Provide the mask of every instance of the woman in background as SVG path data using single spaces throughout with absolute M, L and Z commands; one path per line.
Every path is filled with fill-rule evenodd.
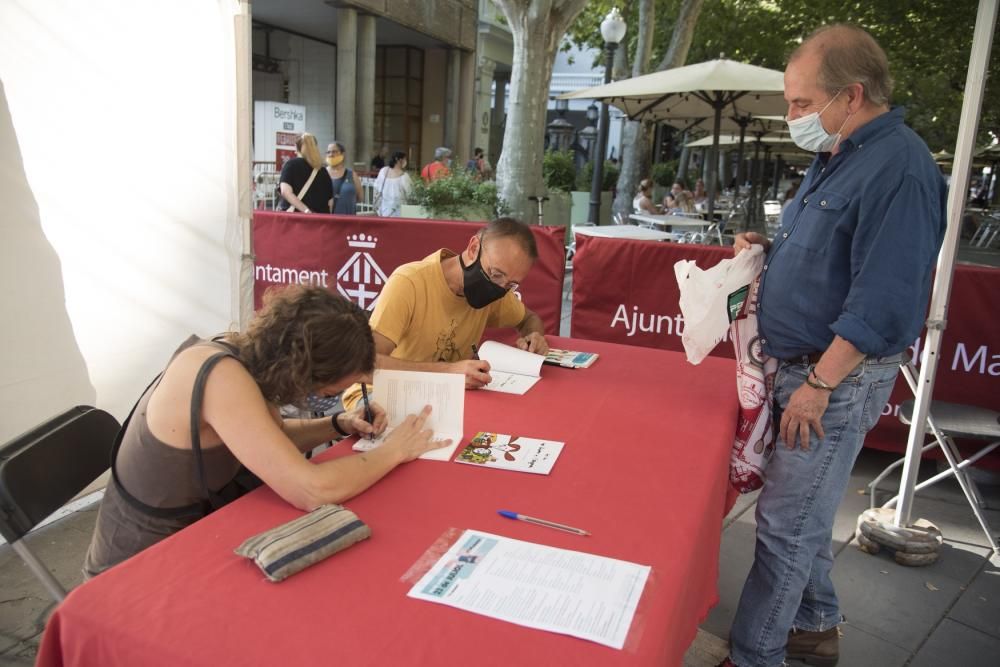
M 639 188 L 637 193 L 632 202 L 633 208 L 633 212 L 637 214 L 650 214 L 654 215 L 659 214 L 651 199 L 652 188 L 653 184 L 651 180 L 647 178 L 640 181 Z
M 329 213 L 333 194 L 330 178 L 323 166 L 315 135 L 304 133 L 296 139 L 297 157 L 288 160 L 282 167 L 279 182 L 280 193 L 286 205 L 281 207 L 289 212 L 316 213 Z
M 402 151 L 395 151 L 391 156 L 387 165 L 380 170 L 374 185 L 374 200 L 376 215 L 384 217 L 401 217 L 401 207 L 412 189 L 412 182 L 406 171 L 408 160 L 406 153 Z
M 346 166 L 345 146 L 340 142 L 334 141 L 328 145 L 326 155 L 327 171 L 331 180 L 333 193 L 333 201 L 331 209 L 334 214 L 351 215 L 356 215 L 356 205 L 358 196 L 362 191 L 362 185 L 359 176 Z

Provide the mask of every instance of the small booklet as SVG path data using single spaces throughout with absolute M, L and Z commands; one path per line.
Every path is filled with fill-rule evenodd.
M 560 442 L 487 432 L 478 432 L 471 442 L 466 445 L 455 459 L 456 462 L 473 465 L 539 474 L 549 474 L 564 445 Z
M 425 405 L 432 405 L 432 411 L 424 426 L 433 430 L 432 440 L 451 439 L 453 445 L 424 452 L 419 458 L 448 461 L 462 439 L 464 416 L 465 378 L 464 374 L 375 369 L 371 400 L 384 407 L 387 419 L 387 428 L 380 436 L 373 440 L 361 437 L 353 446 L 354 451 L 369 451 L 381 445 L 397 426 L 410 414 L 419 414 Z
M 541 366 L 544 359 L 543 355 L 536 354 L 494 341 L 486 341 L 480 347 L 478 353 L 479 358 L 490 363 L 491 383 L 482 388 L 486 390 L 515 394 L 525 394 L 540 378 Z
M 588 368 L 596 361 L 599 355 L 598 353 L 583 352 L 550 348 L 544 359 L 544 363 L 554 365 L 570 368 Z

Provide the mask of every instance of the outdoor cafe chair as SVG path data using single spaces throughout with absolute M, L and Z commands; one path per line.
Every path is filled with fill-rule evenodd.
M 913 489 L 915 493 L 951 476 L 955 477 L 996 555 L 1000 555 L 1000 549 L 995 534 L 982 511 L 985 503 L 969 468 L 973 464 L 1000 446 L 1000 412 L 986 408 L 932 400 L 926 419 L 927 430 L 935 439 L 922 447 L 920 455 L 939 447 L 947 463 L 947 469 L 916 485 Z M 905 458 L 901 458 L 888 466 L 867 485 L 871 500 L 871 509 L 875 509 L 878 486 L 891 472 L 903 465 Z M 918 372 L 908 353 L 900 363 L 901 374 L 914 394 L 917 392 Z M 964 459 L 953 438 L 985 439 L 990 442 L 973 454 Z M 900 404 L 899 418 L 902 423 L 909 425 L 912 421 L 914 401 L 908 400 Z M 896 495 L 881 506 L 888 509 L 894 507 L 900 497 Z
M 88 406 L 75 406 L 42 423 L 0 447 L 0 533 L 57 602 L 66 596 L 65 590 L 50 571 L 26 545 L 23 538 L 33 529 L 71 500 L 110 467 L 111 450 L 120 426 L 117 420 L 107 412 Z

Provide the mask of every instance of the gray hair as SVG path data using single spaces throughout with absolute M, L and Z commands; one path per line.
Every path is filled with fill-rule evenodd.
M 808 49 L 813 49 L 820 54 L 820 65 L 817 82 L 831 96 L 851 84 L 860 83 L 863 87 L 865 99 L 874 106 L 888 105 L 894 83 L 889 72 L 888 60 L 884 51 L 868 32 L 856 26 L 845 24 L 833 24 L 819 28 L 809 35 L 790 57 L 789 63 L 799 57 Z
M 451 155 L 451 150 L 446 147 L 439 147 L 435 149 L 434 156 L 434 160 L 440 160 Z

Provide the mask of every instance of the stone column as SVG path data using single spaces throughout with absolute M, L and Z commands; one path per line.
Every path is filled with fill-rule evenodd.
M 473 130 L 475 126 L 473 116 L 475 97 L 476 69 L 474 52 L 460 51 L 460 91 L 457 106 L 458 119 L 457 126 L 457 138 L 455 147 L 456 157 L 460 157 L 463 163 L 471 157 L 473 148 L 472 142 L 474 141 Z
M 358 21 L 357 10 L 350 8 L 342 8 L 337 10 L 338 29 L 337 47 L 336 98 L 335 129 L 336 139 L 345 144 L 348 152 L 356 151 L 356 109 L 357 67 L 357 39 Z
M 461 58 L 462 52 L 458 49 L 452 48 L 447 53 L 446 83 L 443 128 L 443 145 L 451 149 L 455 162 L 467 160 L 467 156 L 461 155 L 457 151 L 459 111 L 458 104 L 461 93 Z
M 363 14 L 358 17 L 358 36 L 356 93 L 357 97 L 356 112 L 357 116 L 356 123 L 357 129 L 356 146 L 347 148 L 354 162 L 369 164 L 376 151 L 374 144 L 374 112 L 376 49 L 376 28 L 375 15 Z
M 473 144 L 484 149 L 491 164 L 495 166 L 498 156 L 493 154 L 491 132 L 492 127 L 491 114 L 491 94 L 492 84 L 496 63 L 488 58 L 480 57 L 476 83 L 476 102 L 472 118 L 473 132 Z

